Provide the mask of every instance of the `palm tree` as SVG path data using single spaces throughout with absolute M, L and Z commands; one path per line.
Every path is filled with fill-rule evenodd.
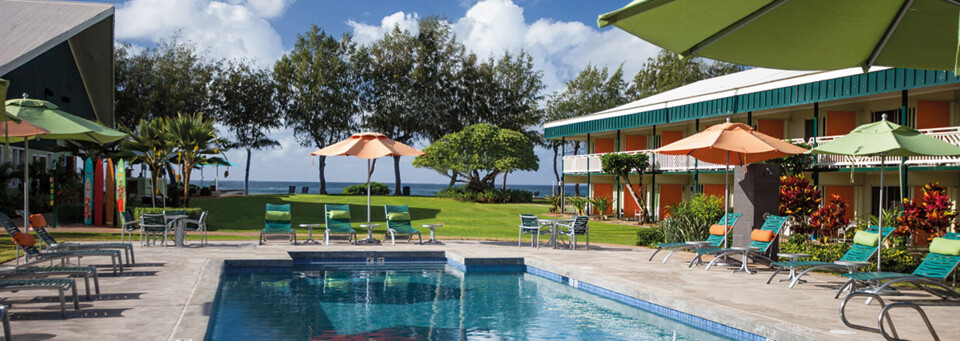
M 205 156 L 218 153 L 216 146 L 217 139 L 215 135 L 216 131 L 213 125 L 214 120 L 205 120 L 202 114 L 179 114 L 175 117 L 167 119 L 166 126 L 166 131 L 175 148 L 174 150 L 177 154 L 178 163 L 180 164 L 184 190 L 184 206 L 189 208 L 190 177 L 194 167 L 205 161 Z
M 141 119 L 135 129 L 136 133 L 127 129 L 127 133 L 131 136 L 131 139 L 124 142 L 122 147 L 134 155 L 133 162 L 145 164 L 150 170 L 151 174 L 151 183 L 154 193 L 151 193 L 152 205 L 156 208 L 155 197 L 158 193 L 157 184 L 159 176 L 163 173 L 164 167 L 174 154 L 173 151 L 173 145 L 168 137 L 166 130 L 166 125 L 164 119 L 152 119 L 154 120 Z

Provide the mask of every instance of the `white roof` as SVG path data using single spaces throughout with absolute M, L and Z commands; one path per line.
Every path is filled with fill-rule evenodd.
M 0 0 L 0 60 L 0 75 L 4 75 L 95 24 L 114 13 L 113 5 L 107 4 L 55 1 L 9 0 Z
M 860 67 L 828 71 L 796 71 L 760 68 L 756 68 L 700 81 L 670 90 L 610 109 L 587 115 L 567 119 L 548 122 L 544 124 L 545 128 L 626 115 L 679 106 L 751 93 L 838 78 L 863 73 Z M 887 67 L 874 67 L 869 71 L 877 71 L 887 69 Z

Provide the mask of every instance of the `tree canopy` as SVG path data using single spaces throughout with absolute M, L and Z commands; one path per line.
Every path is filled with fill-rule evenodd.
M 487 124 L 476 124 L 467 127 L 462 131 L 446 135 L 423 150 L 425 155 L 416 157 L 412 165 L 419 168 L 424 167 L 433 169 L 443 174 L 454 173 L 469 189 L 482 190 L 492 188 L 497 175 L 507 172 L 520 171 L 536 171 L 539 167 L 539 158 L 535 155 L 532 141 L 521 133 Z
M 637 100 L 685 85 L 706 79 L 741 71 L 745 68 L 740 65 L 716 61 L 710 61 L 700 57 L 684 58 L 669 50 L 661 50 L 656 58 L 649 58 L 633 79 L 633 83 L 627 91 L 632 100 Z

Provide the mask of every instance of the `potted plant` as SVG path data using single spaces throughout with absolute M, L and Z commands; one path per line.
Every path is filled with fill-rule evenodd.
M 598 196 L 590 201 L 594 206 L 600 214 L 601 220 L 607 220 L 606 212 L 610 207 L 612 203 L 612 199 L 608 196 Z
M 568 199 L 570 203 L 575 209 L 577 215 L 585 215 L 586 207 L 590 201 L 588 198 L 580 196 L 575 196 Z

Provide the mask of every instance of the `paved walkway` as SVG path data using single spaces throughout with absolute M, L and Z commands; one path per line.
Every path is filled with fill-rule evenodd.
M 341 242 L 329 246 L 272 244 L 258 247 L 255 242 L 234 242 L 214 241 L 206 248 L 190 247 L 182 249 L 151 247 L 135 249 L 138 264 L 117 277 L 104 273 L 101 278 L 102 294 L 89 301 L 81 299 L 81 311 L 68 311 L 68 319 L 59 318 L 59 305 L 53 297 L 41 292 L 13 294 L 9 301 L 13 303 L 12 329 L 17 340 L 66 339 L 126 340 L 154 340 L 203 339 L 224 259 L 289 259 L 285 251 L 391 251 L 446 250 L 449 257 L 524 257 L 527 264 L 702 317 L 779 340 L 876 340 L 880 335 L 846 328 L 839 320 L 839 300 L 833 299 L 833 289 L 841 284 L 839 278 L 824 274 L 812 274 L 807 282 L 790 291 L 784 283 L 764 284 L 770 272 L 754 274 L 734 273 L 725 268 L 716 268 L 706 271 L 701 267 L 687 268 L 684 264 L 691 254 L 677 254 L 665 264 L 646 261 L 652 251 L 646 248 L 611 246 L 600 246 L 588 251 L 517 248 L 516 243 L 475 241 L 450 241 L 443 246 L 406 244 L 373 246 L 354 246 Z M 890 300 L 921 302 L 943 340 L 960 340 L 960 326 L 957 322 L 960 304 L 947 303 L 917 290 L 907 290 L 904 295 Z M 930 339 L 918 317 L 904 311 L 894 316 L 900 336 L 911 339 Z M 876 320 L 877 305 L 866 306 L 861 301 L 851 304 L 849 318 L 873 326 Z M 84 263 L 100 262 L 88 257 Z

